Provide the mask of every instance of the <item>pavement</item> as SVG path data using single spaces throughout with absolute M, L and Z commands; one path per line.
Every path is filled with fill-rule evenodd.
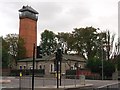
M 87 84 L 83 85 L 71 85 L 63 86 L 59 86 L 59 87 L 58 89 L 56 85 L 52 85 L 44 86 L 35 87 L 34 90 L 76 90 L 78 87 L 78 89 L 81 88 L 92 87 L 93 84 Z M 20 88 L 22 89 L 18 88 L 12 88 L 14 87 L 6 88 L 2 87 L 2 89 L 0 90 L 28 90 L 32 88 Z
M 10 80 L 0 80 L 0 84 L 10 83 L 12 81 Z
M 63 90 L 68 89 L 74 88 L 72 89 L 79 88 L 90 88 L 88 87 L 92 88 L 90 87 L 98 88 L 98 87 L 100 88 L 106 86 L 104 85 L 108 85 L 118 83 L 118 81 L 110 80 L 85 80 L 85 83 L 81 83 L 79 79 L 62 79 L 62 86 L 59 86 L 59 89 Z M 1 90 L 4 90 L 6 88 L 19 88 L 21 86 L 22 90 L 24 89 L 22 88 L 28 89 L 26 88 L 31 88 L 32 84 L 31 86 L 31 77 L 25 77 L 21 78 L 21 85 L 20 84 L 20 78 L 18 77 L 2 77 L 4 78 L 0 79 L 0 84 L 2 84 L 2 88 L 5 88 Z M 57 88 L 56 84 L 56 80 L 55 78 L 51 79 L 53 78 L 35 78 L 35 83 L 34 87 L 39 89 L 40 90 L 47 90 L 51 88 L 51 90 L 55 90 Z
M 79 88 L 91 87 L 94 85 L 92 84 L 85 84 L 83 85 L 77 84 L 75 85 L 66 85 L 62 86 L 64 85 L 60 86 L 59 85 L 59 89 L 57 89 L 57 86 L 55 85 L 39 86 L 36 86 L 35 89 L 36 90 L 66 90 L 71 89 L 69 90 Z M 11 87 L 7 88 L 3 86 L 2 85 L 1 90 L 20 90 L 18 89 L 23 90 L 29 90 L 29 88 L 23 88 L 19 89 L 21 88 L 17 88 Z M 1 83 L 5 85 L 6 84 L 12 83 L 11 82 L 11 80 L 0 80 L 0 85 Z
M 0 84 L 2 84 L 2 88 L 18 88 L 19 87 L 19 85 L 17 85 L 17 84 L 19 84 L 19 79 L 14 77 L 4 77 L 2 79 L 0 79 Z M 93 86 L 93 84 L 85 84 L 83 83 L 83 84 L 81 84 L 79 83 L 79 84 L 76 84 L 74 85 L 75 84 L 71 85 L 71 84 L 69 85 L 69 84 L 64 84 L 62 83 L 62 85 L 58 87 L 62 89 L 64 89 L 64 88 L 82 88 L 82 87 L 92 87 Z M 35 85 L 35 88 L 47 89 L 48 88 L 54 89 L 57 88 L 57 86 L 55 84 L 54 85 L 52 84 L 50 85 L 50 84 L 48 84 L 46 85 L 46 84 L 44 86 L 39 84 L 39 82 L 38 83 L 39 85 Z M 22 88 L 29 88 L 29 87 L 25 87 L 23 86 L 24 85 L 26 86 L 26 84 L 25 83 L 29 82 L 28 79 L 27 80 L 25 80 L 25 82 L 22 82 L 21 86 L 22 85 Z M 54 80 L 56 81 L 55 79 L 52 79 L 52 82 Z M 39 80 L 41 82 L 41 79 Z M 14 84 L 13 82 L 15 82 Z M 50 82 L 50 81 L 47 81 Z M 37 80 L 37 79 L 36 79 Z M 49 80 L 49 79 L 48 80 Z M 31 81 L 30 82 L 31 82 Z M 15 85 L 16 84 L 16 85 Z M 31 86 L 31 85 L 30 86 Z
M 79 88 L 88 87 L 92 87 L 94 85 L 92 84 L 88 84 L 82 85 L 76 84 L 78 85 L 69 85 L 63 86 L 59 86 L 59 88 Z M 49 86 L 46 86 L 42 87 L 44 86 L 36 87 L 37 88 L 57 88 L 57 86 L 55 85 L 47 85 Z

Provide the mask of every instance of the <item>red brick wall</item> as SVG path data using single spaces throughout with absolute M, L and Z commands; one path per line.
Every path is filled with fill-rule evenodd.
M 97 73 L 93 73 L 89 70 L 77 70 L 76 74 L 79 76 L 79 75 L 92 76 L 99 76 L 99 74 Z
M 35 43 L 36 46 L 37 44 L 37 21 L 27 18 L 23 18 L 25 19 L 20 19 L 20 23 L 19 32 L 20 37 L 24 39 L 26 51 L 26 57 L 32 57 L 33 55 L 33 44 Z

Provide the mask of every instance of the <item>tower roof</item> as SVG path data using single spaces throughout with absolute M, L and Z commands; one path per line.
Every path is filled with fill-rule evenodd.
M 35 14 L 40 14 L 30 6 L 26 5 L 28 6 L 23 6 L 22 9 L 19 10 L 19 12 L 29 11 Z

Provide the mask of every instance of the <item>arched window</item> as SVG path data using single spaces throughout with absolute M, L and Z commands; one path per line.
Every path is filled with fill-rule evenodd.
M 22 70 L 22 66 L 20 66 L 20 70 Z
M 53 70 L 53 65 L 51 63 L 51 73 Z
M 50 64 L 49 72 L 54 72 L 54 64 Z
M 40 64 L 39 69 L 42 69 L 42 66 Z
M 24 64 L 24 69 L 26 69 L 26 66 Z
M 44 64 L 43 69 L 45 69 L 45 65 Z

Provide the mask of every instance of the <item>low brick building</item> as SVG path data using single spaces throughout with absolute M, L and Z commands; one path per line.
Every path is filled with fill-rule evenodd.
M 76 69 L 76 65 L 80 68 L 85 68 L 86 62 L 87 61 L 83 58 L 77 55 L 63 55 L 62 60 L 62 69 L 61 67 L 62 73 L 65 73 L 66 70 L 72 68 L 70 69 L 74 69 L 72 70 Z M 45 74 L 48 75 L 51 73 L 54 73 L 55 71 L 55 67 L 56 69 L 55 64 L 55 55 L 51 55 L 47 56 L 43 56 L 42 58 L 36 58 L 35 61 L 35 69 L 45 69 Z M 32 69 L 33 67 L 32 68 L 32 63 L 33 59 L 31 58 L 26 58 L 28 59 L 23 59 L 18 61 L 17 68 L 18 69 Z

